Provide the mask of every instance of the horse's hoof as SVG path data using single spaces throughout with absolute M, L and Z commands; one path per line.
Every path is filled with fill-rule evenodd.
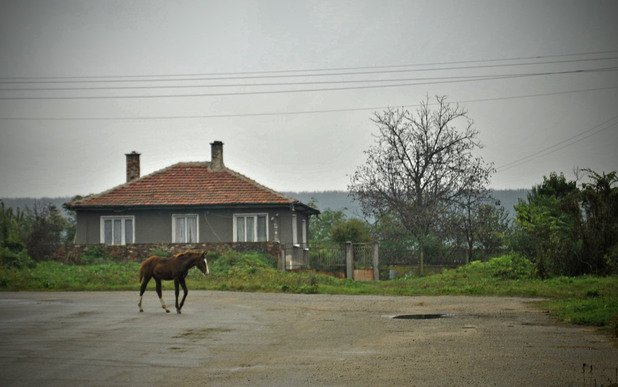
M 170 313 L 170 311 L 166 309 L 166 311 L 165 309 L 166 313 Z
M 177 310 L 177 314 L 181 314 L 181 311 L 179 310 Z
M 144 311 L 141 309 L 138 311 L 141 313 Z

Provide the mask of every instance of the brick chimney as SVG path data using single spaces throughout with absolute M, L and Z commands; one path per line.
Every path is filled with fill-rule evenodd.
M 220 171 L 224 169 L 223 154 L 223 143 L 220 141 L 215 141 L 209 145 L 211 145 L 211 158 L 210 169 L 213 171 Z
M 126 181 L 127 183 L 137 179 L 140 177 L 140 154 L 135 151 L 131 152 L 133 153 L 126 154 Z

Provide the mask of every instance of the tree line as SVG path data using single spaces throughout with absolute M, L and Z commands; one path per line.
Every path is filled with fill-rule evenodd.
M 374 144 L 365 151 L 367 159 L 350 178 L 349 192 L 360 204 L 366 219 L 374 219 L 371 223 L 346 218 L 344 214 L 326 210 L 317 221 L 313 222 L 311 238 L 314 243 L 340 243 L 344 240 L 363 242 L 373 239 L 384 245 L 418 253 L 421 274 L 426 258 L 457 249 L 465 251 L 466 260 L 480 259 L 508 251 L 516 252 L 533 262 L 539 276 L 595 274 L 602 275 L 618 272 L 618 192 L 616 172 L 605 173 L 586 170 L 586 182 L 567 181 L 564 175 L 553 172 L 514 206 L 515 218 L 511 220 L 505 208 L 493 197 L 487 186 L 494 169 L 493 165 L 474 155 L 482 146 L 478 139 L 478 132 L 465 109 L 458 104 L 449 104 L 444 96 L 430 100 L 427 96 L 416 111 L 390 109 L 375 113 L 373 121 L 377 127 Z

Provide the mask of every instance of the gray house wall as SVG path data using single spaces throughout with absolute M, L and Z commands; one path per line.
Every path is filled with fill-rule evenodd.
M 302 243 L 302 221 L 306 220 L 307 232 L 309 225 L 309 215 L 302 211 L 294 211 L 287 207 L 268 207 L 258 208 L 254 207 L 220 208 L 193 208 L 159 209 L 113 211 L 80 209 L 76 211 L 77 225 L 75 243 L 80 244 L 101 244 L 101 216 L 134 216 L 135 222 L 135 243 L 172 243 L 172 214 L 198 214 L 199 243 L 233 242 L 233 214 L 247 214 L 266 213 L 268 217 L 268 241 L 273 242 L 277 241 L 283 244 L 292 244 L 293 240 L 292 235 L 292 213 L 296 214 L 298 244 Z M 277 226 L 277 235 L 275 235 L 275 222 Z

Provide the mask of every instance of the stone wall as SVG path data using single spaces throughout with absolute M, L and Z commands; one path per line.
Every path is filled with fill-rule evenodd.
M 275 261 L 279 258 L 280 244 L 273 242 L 258 242 L 252 243 L 248 242 L 246 243 L 207 243 L 185 244 L 132 244 L 120 246 L 112 246 L 100 244 L 96 245 L 75 245 L 69 246 L 56 253 L 58 260 L 69 263 L 80 261 L 79 257 L 83 254 L 85 250 L 94 248 L 98 249 L 107 255 L 112 256 L 120 262 L 124 262 L 133 261 L 140 262 L 151 255 L 153 255 L 153 251 L 160 251 L 169 253 L 169 255 L 173 255 L 189 249 L 205 250 L 210 251 L 222 252 L 231 250 L 241 252 L 252 252 L 257 251 L 271 256 Z

